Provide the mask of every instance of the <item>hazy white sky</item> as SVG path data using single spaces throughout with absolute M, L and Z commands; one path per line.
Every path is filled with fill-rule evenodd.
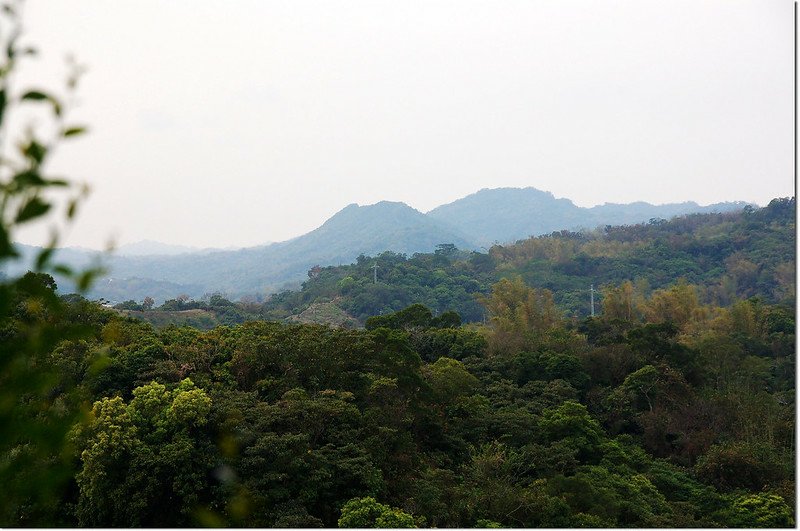
M 423 212 L 486 187 L 534 186 L 586 206 L 607 202 L 653 202 L 747 200 L 761 204 L 793 193 L 793 3 L 789 0 L 713 0 L 331 1 L 76 1 L 29 0 L 25 16 L 28 39 L 41 47 L 41 58 L 27 67 L 30 78 L 58 87 L 65 53 L 71 52 L 90 68 L 80 89 L 81 104 L 73 117 L 91 126 L 91 135 L 61 147 L 52 168 L 92 183 L 93 191 L 67 244 L 100 247 L 113 235 L 120 244 L 145 239 L 197 246 L 242 246 L 287 239 L 311 230 L 349 203 L 369 204 L 384 199 L 405 202 Z M 21 235 L 27 242 L 36 239 L 36 231 Z

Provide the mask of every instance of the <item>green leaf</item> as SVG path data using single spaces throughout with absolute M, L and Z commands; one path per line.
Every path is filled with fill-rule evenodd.
M 15 27 L 10 37 L 7 42 L 6 49 L 6 56 L 9 60 L 9 68 L 13 68 L 13 60 L 16 55 L 16 43 L 19 37 L 20 33 L 20 27 Z M 14 17 L 13 11 L 6 11 L 10 15 Z
M 79 276 L 76 281 L 76 286 L 79 292 L 85 292 L 91 285 L 96 278 L 104 273 L 106 271 L 102 268 L 97 267 L 95 268 L 89 269 L 82 272 Z
M 23 155 L 28 158 L 34 162 L 38 165 L 42 163 L 47 152 L 47 148 L 43 145 L 39 143 L 35 140 L 31 140 L 27 146 L 23 146 L 22 151 Z
M 63 138 L 80 135 L 86 133 L 87 128 L 83 126 L 76 126 L 74 127 L 66 128 L 62 133 Z
M 14 175 L 13 182 L 19 191 L 25 190 L 30 187 L 43 186 L 47 183 L 36 171 L 25 171 Z
M 51 207 L 51 205 L 43 201 L 38 197 L 33 197 L 22 207 L 17 215 L 15 222 L 18 223 L 22 223 L 41 216 L 48 212 Z
M 0 91 L 0 123 L 1 125 L 4 115 L 7 102 L 7 94 L 5 88 L 1 88 Z
M 68 204 L 66 216 L 67 216 L 67 219 L 73 219 L 76 213 L 77 209 L 77 200 L 73 198 Z
M 59 264 L 57 265 L 56 265 L 52 268 L 54 272 L 65 276 L 72 276 L 73 272 L 71 268 L 63 264 Z
M 88 271 L 82 273 L 77 279 L 76 286 L 79 292 L 83 292 L 87 290 L 91 283 L 92 279 L 92 275 Z
M 1 224 L 0 226 L 0 258 L 11 258 L 19 256 L 12 243 L 9 238 L 9 234 Z
M 51 100 L 51 97 L 47 94 L 43 92 L 35 90 L 32 90 L 25 93 L 21 98 L 21 100 L 38 101 L 46 101 Z
M 41 251 L 37 257 L 36 262 L 36 270 L 42 270 L 49 260 L 55 250 L 54 248 L 46 248 Z
M 57 98 L 42 91 L 36 90 L 31 90 L 22 95 L 21 100 L 28 101 L 40 102 L 42 101 L 51 103 L 55 116 L 61 116 L 62 108 L 60 103 Z

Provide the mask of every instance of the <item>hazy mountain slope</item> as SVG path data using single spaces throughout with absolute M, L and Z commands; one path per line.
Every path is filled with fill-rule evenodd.
M 202 250 L 195 247 L 167 244 L 161 242 L 149 240 L 144 240 L 123 245 L 116 249 L 115 253 L 121 256 L 137 256 L 160 255 L 175 255 L 198 252 Z
M 92 295 L 96 297 L 101 297 L 109 301 L 116 303 L 128 300 L 142 301 L 146 297 L 152 297 L 159 305 L 165 300 L 174 298 L 179 295 L 187 295 L 194 298 L 200 298 L 208 291 L 202 284 L 182 284 L 161 280 L 155 280 L 151 278 L 131 277 L 126 278 L 104 277 L 97 280 L 93 286 Z M 70 285 L 62 281 L 58 284 L 71 289 Z
M 574 230 L 607 225 L 618 225 L 645 222 L 653 218 L 668 218 L 689 213 L 723 212 L 743 209 L 747 202 L 720 203 L 703 207 L 692 201 L 676 204 L 654 205 L 643 202 L 627 204 L 606 204 L 589 208 L 578 207 L 567 199 L 557 199 L 551 193 L 529 188 L 517 188 L 485 189 L 453 202 L 433 209 L 427 215 L 437 220 L 449 223 L 483 246 L 489 246 L 494 243 L 505 243 L 562 230 Z
M 741 201 L 716 203 L 711 205 L 702 206 L 691 200 L 690 202 L 656 205 L 644 202 L 637 202 L 625 204 L 608 203 L 585 209 L 589 219 L 597 226 L 602 225 L 617 225 L 641 223 L 656 218 L 669 219 L 676 216 L 694 213 L 719 213 L 744 209 L 749 203 Z
M 431 218 L 448 223 L 456 227 L 483 246 L 489 246 L 494 243 L 503 243 L 574 226 L 582 221 L 582 210 L 567 199 L 556 199 L 553 194 L 530 188 L 511 188 L 484 189 L 451 203 L 435 208 L 426 214 Z
M 235 294 L 258 292 L 277 289 L 287 283 L 302 281 L 310 268 L 317 264 L 326 265 L 352 262 L 359 254 L 374 254 L 387 250 L 408 254 L 433 250 L 438 243 L 452 243 L 462 248 L 472 246 L 464 238 L 421 213 L 402 203 L 381 202 L 370 206 L 349 205 L 315 230 L 286 242 L 235 251 L 163 258 L 159 257 L 128 259 L 117 258 L 113 262 L 113 275 L 124 277 L 131 276 L 142 276 L 184 284 L 202 284 L 209 290 L 220 290 Z
M 241 247 L 233 246 L 222 248 L 203 248 L 188 246 L 169 244 L 151 240 L 143 240 L 138 242 L 123 245 L 114 250 L 114 254 L 121 256 L 151 256 L 160 255 L 164 256 L 168 255 L 193 254 L 204 254 L 221 251 L 235 251 L 241 249 Z M 261 246 L 269 244 L 273 242 L 264 242 Z
M 110 273 L 96 284 L 91 296 L 117 301 L 151 296 L 157 301 L 183 294 L 198 298 L 206 293 L 221 291 L 232 297 L 248 294 L 262 294 L 298 285 L 307 278 L 306 272 L 315 265 L 325 266 L 351 263 L 361 254 L 376 256 L 386 250 L 410 255 L 416 252 L 432 252 L 439 243 L 451 243 L 464 250 L 488 247 L 497 242 L 510 242 L 559 230 L 645 222 L 654 217 L 666 218 L 685 213 L 741 209 L 745 203 L 725 203 L 703 207 L 693 203 L 654 206 L 641 202 L 628 205 L 608 204 L 587 209 L 578 207 L 566 199 L 556 199 L 551 193 L 529 188 L 501 188 L 492 190 L 486 189 L 424 214 L 403 203 L 383 201 L 369 206 L 349 205 L 311 232 L 288 241 L 236 250 L 208 250 L 170 255 L 165 253 L 191 249 L 155 244 L 133 246 L 134 253 L 157 251 L 159 255 L 129 256 L 119 253 L 102 258 Z M 95 263 L 100 253 L 77 249 L 61 249 L 57 258 L 80 269 Z M 11 275 L 22 274 L 29 266 L 37 248 L 20 245 L 24 258 L 5 270 Z M 73 289 L 64 279 L 57 279 L 63 291 Z
M 412 254 L 416 252 L 431 251 L 440 243 L 452 243 L 462 249 L 473 248 L 474 244 L 452 227 L 432 219 L 403 203 L 383 201 L 374 205 L 362 206 L 351 204 L 339 212 L 314 231 L 286 243 L 295 252 L 310 253 L 328 263 L 321 265 L 328 265 L 340 260 L 351 260 L 361 254 L 373 254 L 388 250 L 399 253 Z
M 206 291 L 202 284 L 182 284 L 165 280 L 156 280 L 153 273 L 156 269 L 149 267 L 155 260 L 112 255 L 92 250 L 73 248 L 63 248 L 56 251 L 55 262 L 67 264 L 77 270 L 82 270 L 99 265 L 104 267 L 111 273 L 96 280 L 91 296 L 97 298 L 102 297 L 108 300 L 118 302 L 131 299 L 140 301 L 147 296 L 153 297 L 159 303 L 165 299 L 184 294 L 200 298 Z M 41 248 L 17 243 L 17 249 L 21 258 L 4 264 L 4 269 L 0 274 L 6 274 L 10 276 L 20 276 L 33 267 L 33 263 Z M 117 265 L 123 265 L 127 269 L 135 270 L 137 266 L 129 267 L 133 263 L 140 265 L 143 274 L 120 277 L 113 273 Z M 63 276 L 54 275 L 61 293 L 68 293 L 75 290 L 74 285 Z M 159 257 L 162 264 L 168 261 L 170 257 Z
M 361 254 L 373 255 L 388 250 L 400 253 L 432 252 L 439 243 L 451 243 L 463 249 L 475 247 L 454 230 L 402 203 L 384 201 L 370 206 L 349 205 L 316 229 L 304 235 L 285 242 L 233 251 L 181 254 L 173 256 L 105 256 L 109 274 L 95 285 L 91 295 L 117 301 L 129 298 L 140 299 L 148 294 L 158 301 L 184 293 L 194 298 L 209 292 L 222 291 L 233 297 L 245 294 L 263 293 L 298 284 L 306 278 L 307 270 L 316 265 L 333 265 L 352 262 Z M 63 249 L 58 256 L 68 263 L 83 266 L 89 264 L 92 253 Z M 28 267 L 19 264 L 13 275 L 23 272 Z M 35 253 L 35 248 L 25 246 L 27 254 Z M 62 281 L 61 285 L 66 291 L 72 288 Z M 129 286 L 131 291 L 123 293 L 122 286 Z
M 60 248 L 55 254 L 55 262 L 60 263 L 65 263 L 77 269 L 85 269 L 90 267 L 99 263 L 103 254 L 98 251 L 80 248 Z M 32 269 L 36 257 L 42 249 L 39 247 L 16 243 L 15 247 L 19 255 L 18 259 L 6 261 L 2 266 L 2 273 L 12 276 L 19 276 Z

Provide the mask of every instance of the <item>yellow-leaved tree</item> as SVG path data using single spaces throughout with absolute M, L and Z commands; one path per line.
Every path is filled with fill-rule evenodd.
M 539 335 L 553 328 L 560 321 L 560 316 L 554 304 L 552 292 L 546 289 L 538 289 L 527 286 L 519 275 L 508 279 L 503 279 L 493 285 L 491 293 L 488 297 L 481 297 L 480 301 L 488 311 L 490 318 L 488 340 L 489 353 L 495 355 L 512 355 L 521 351 Z

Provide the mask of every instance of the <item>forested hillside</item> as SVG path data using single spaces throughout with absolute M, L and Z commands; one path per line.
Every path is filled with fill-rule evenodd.
M 159 331 L 75 296 L 55 298 L 52 278 L 30 274 L 14 287 L 13 311 L 0 332 L 5 347 L 25 348 L 49 336 L 51 346 L 34 359 L 39 379 L 25 382 L 23 394 L 11 395 L 22 369 L 11 365 L 0 378 L 3 400 L 12 403 L 0 459 L 8 466 L 0 508 L 0 526 L 77 526 L 438 527 L 791 527 L 794 523 L 794 307 L 754 299 L 734 301 L 726 308 L 700 303 L 695 288 L 680 283 L 634 300 L 625 285 L 608 289 L 599 318 L 562 320 L 549 291 L 528 286 L 518 277 L 495 283 L 484 301 L 487 326 L 459 326 L 460 317 L 451 311 L 436 317 L 422 305 L 367 320 L 367 329 L 351 330 L 261 321 L 204 331 L 188 327 L 167 327 Z
M 584 318 L 590 314 L 590 288 L 592 284 L 601 292 L 594 297 L 600 302 L 605 288 L 630 282 L 639 297 L 648 296 L 652 290 L 670 285 L 681 279 L 695 286 L 702 302 L 725 306 L 737 299 L 757 296 L 768 302 L 794 304 L 795 226 L 795 202 L 794 198 L 773 200 L 767 207 L 728 213 L 686 215 L 669 221 L 659 220 L 637 225 L 618 226 L 578 233 L 564 231 L 520 241 L 513 245 L 492 247 L 487 253 L 460 251 L 444 244 L 434 254 L 419 254 L 409 257 L 392 253 L 384 253 L 373 258 L 362 256 L 352 265 L 322 268 L 304 283 L 300 292 L 286 291 L 273 296 L 264 306 L 262 315 L 277 319 L 298 313 L 314 302 L 331 301 L 361 321 L 372 315 L 396 311 L 414 303 L 425 304 L 436 312 L 455 310 L 467 321 L 482 321 L 485 314 L 475 295 L 487 294 L 491 284 L 504 277 L 519 275 L 532 287 L 551 289 L 558 308 L 570 317 Z

